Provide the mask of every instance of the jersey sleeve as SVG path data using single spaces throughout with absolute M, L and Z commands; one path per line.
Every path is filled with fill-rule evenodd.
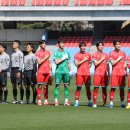
M 39 51 L 36 51 L 35 56 L 36 59 L 39 58 Z
M 125 52 L 124 51 L 123 55 L 125 62 L 127 59 L 127 57 Z
M 75 54 L 74 56 L 74 60 L 80 61 L 79 60 L 78 54 Z
M 110 60 L 114 60 L 112 51 L 109 56 L 109 60 L 112 61 Z
M 71 59 L 70 54 L 71 53 L 67 52 L 68 56 L 68 59 Z
M 7 54 L 5 58 L 6 64 L 3 68 L 4 71 L 9 69 L 10 59 L 9 55 L 8 56 Z
M 97 54 L 93 54 L 92 57 L 92 61 L 93 61 L 97 60 L 96 55 Z
M 54 54 L 53 60 L 59 60 L 60 58 L 58 55 L 58 54 L 57 50 Z
M 20 53 L 19 54 L 19 70 L 22 71 L 23 67 L 23 57 L 24 57 L 22 52 Z
M 130 70 L 130 55 L 127 59 L 127 66 Z

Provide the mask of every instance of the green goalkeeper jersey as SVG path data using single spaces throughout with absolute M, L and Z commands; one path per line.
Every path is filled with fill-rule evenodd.
M 59 51 L 61 50 L 57 49 L 54 54 L 54 60 L 61 60 L 63 58 L 67 58 L 69 59 L 65 60 L 56 66 L 56 70 L 55 73 L 66 74 L 70 73 L 69 72 L 69 70 L 68 63 L 70 59 L 70 55 L 67 51 L 63 50 L 65 51 Z

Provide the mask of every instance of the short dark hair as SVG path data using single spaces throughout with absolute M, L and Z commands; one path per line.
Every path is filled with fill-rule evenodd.
M 58 40 L 57 42 L 58 44 L 63 43 L 65 42 L 62 40 Z
M 79 48 L 83 46 L 86 46 L 85 42 L 80 42 L 79 47 Z
M 105 44 L 101 42 L 97 42 L 96 45 L 97 48 L 100 44 L 104 45 Z
M 116 40 L 113 41 L 113 46 L 114 46 L 118 43 L 120 43 L 120 41 Z
M 32 48 L 34 49 L 34 44 L 32 43 L 27 43 L 26 46 L 28 46 L 28 45 Z
M 2 46 L 5 50 L 6 52 L 7 46 L 5 44 L 1 43 L 0 42 L 0 46 Z
M 20 47 L 21 43 L 19 40 L 14 40 L 15 43 L 16 41 L 17 45 L 18 43 Z
M 41 40 L 40 42 L 39 40 L 39 45 L 43 44 L 44 42 L 46 45 L 46 41 L 45 40 Z

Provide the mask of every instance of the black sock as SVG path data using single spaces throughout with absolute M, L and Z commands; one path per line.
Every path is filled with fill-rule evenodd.
M 17 100 L 17 89 L 13 89 L 13 94 L 14 100 Z
M 4 90 L 4 101 L 6 101 L 7 100 L 8 90 Z
M 29 101 L 30 97 L 30 89 L 26 89 L 26 100 Z
M 0 101 L 2 101 L 3 94 L 3 90 L 1 88 L 0 93 Z
M 36 101 L 36 98 L 37 94 L 36 90 L 33 90 L 33 103 L 37 102 Z
M 20 97 L 21 95 L 20 100 L 23 100 L 24 93 L 24 89 L 20 89 Z

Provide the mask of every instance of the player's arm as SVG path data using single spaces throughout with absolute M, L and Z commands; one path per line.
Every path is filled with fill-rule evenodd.
M 59 64 L 66 60 L 68 59 L 63 59 L 65 58 L 61 59 L 55 59 L 54 61 L 57 66 Z
M 38 57 L 37 56 L 37 61 L 39 65 L 41 64 L 49 58 L 50 58 L 50 55 L 46 55 L 48 56 L 44 56 L 46 57 L 42 59 Z
M 114 65 L 118 63 L 119 61 L 123 59 L 123 58 L 124 57 L 120 56 L 115 60 L 112 59 L 110 60 L 112 65 Z
M 99 60 L 93 60 L 95 66 L 97 66 L 105 60 L 105 56 L 104 56 Z
M 74 62 L 76 66 L 77 67 L 78 67 L 89 59 L 87 58 L 89 57 L 85 57 L 84 59 L 80 61 L 76 60 Z

